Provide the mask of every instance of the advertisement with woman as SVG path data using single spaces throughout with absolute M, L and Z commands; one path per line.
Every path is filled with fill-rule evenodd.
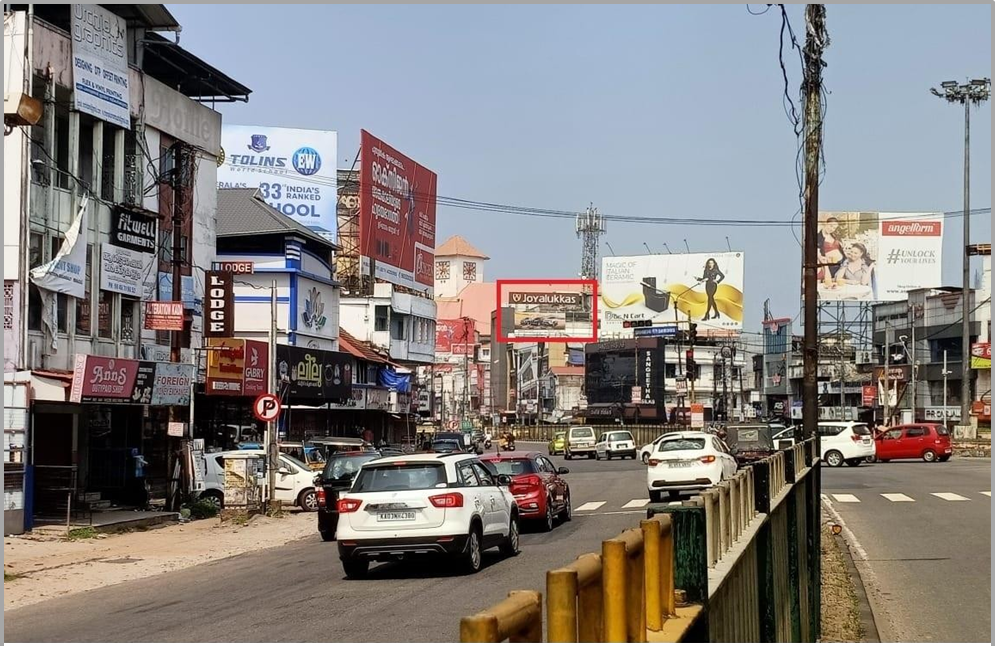
M 627 322 L 649 320 L 656 324 L 671 324 L 692 321 L 699 324 L 698 333 L 704 335 L 741 331 L 743 318 L 744 258 L 743 252 L 716 252 L 708 253 L 604 257 L 600 282 L 599 328 L 602 333 L 622 332 Z
M 823 212 L 819 214 L 818 249 L 819 258 L 818 281 L 819 299 L 825 301 L 888 301 L 905 300 L 910 290 L 941 286 L 942 214 L 921 213 Z

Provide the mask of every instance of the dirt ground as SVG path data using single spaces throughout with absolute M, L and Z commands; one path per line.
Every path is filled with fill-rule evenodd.
M 315 514 L 291 513 L 280 518 L 256 516 L 245 525 L 213 519 L 202 520 L 155 529 L 108 535 L 92 539 L 68 541 L 61 537 L 4 537 L 4 611 L 57 597 L 160 574 L 253 551 L 275 547 L 316 534 Z
M 854 588 L 854 582 L 850 577 L 844 555 L 837 541 L 828 528 L 823 525 L 822 552 L 821 602 L 822 636 L 820 641 L 834 643 L 847 642 L 851 643 L 861 641 L 862 633 L 858 601 Z

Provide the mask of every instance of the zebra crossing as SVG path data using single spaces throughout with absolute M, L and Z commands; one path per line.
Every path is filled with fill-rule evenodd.
M 634 513 L 644 513 L 644 509 L 651 501 L 647 498 L 634 498 L 621 504 L 613 503 L 609 504 L 609 501 L 602 500 L 585 502 L 573 508 L 574 514 L 587 515 L 615 514 Z M 669 504 L 678 505 L 683 504 L 679 501 L 670 501 Z
M 977 498 L 970 497 L 977 495 L 991 497 L 991 491 L 980 491 L 975 494 L 964 495 L 953 492 L 928 492 L 915 497 L 899 492 L 890 492 L 876 494 L 870 493 L 859 496 L 849 493 L 836 493 L 822 494 L 822 498 L 835 503 L 848 504 L 857 504 L 883 499 L 888 502 L 897 503 L 913 503 L 936 499 L 947 502 L 967 502 Z

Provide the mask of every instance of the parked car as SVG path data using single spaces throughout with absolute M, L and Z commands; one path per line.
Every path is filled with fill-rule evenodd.
M 554 435 L 553 439 L 550 440 L 548 444 L 548 452 L 550 456 L 554 455 L 563 454 L 566 441 L 566 431 L 557 431 Z
M 596 436 L 593 427 L 571 427 L 567 432 L 565 441 L 564 454 L 565 459 L 572 460 L 575 455 L 585 455 L 588 457 L 595 457 L 596 453 Z
M 952 444 L 948 429 L 941 424 L 919 423 L 891 427 L 875 439 L 875 455 L 870 457 L 868 461 L 886 462 L 901 459 L 921 459 L 926 462 L 947 462 L 952 455 Z
M 771 425 L 775 447 L 779 450 L 784 450 L 791 447 L 795 444 L 795 432 L 796 426 Z
M 871 430 L 864 422 L 819 422 L 818 429 L 821 443 L 822 457 L 826 464 L 832 467 L 838 467 L 844 465 L 857 466 L 869 458 L 874 458 L 876 452 Z
M 643 446 L 639 451 L 640 458 L 643 463 L 646 464 L 659 443 L 664 439 L 673 436 L 679 435 L 681 432 L 668 432 L 659 436 L 650 443 Z
M 765 424 L 735 424 L 726 427 L 724 443 L 730 450 L 738 465 L 743 466 L 763 459 L 773 454 L 777 451 L 771 427 Z
M 374 449 L 373 445 L 361 438 L 351 437 L 321 436 L 319 437 L 313 437 L 308 440 L 309 444 L 318 447 L 326 459 L 336 452 L 348 452 L 360 450 Z
M 517 503 L 521 520 L 539 520 L 544 531 L 552 531 L 556 519 L 568 522 L 572 517 L 571 497 L 568 483 L 561 477 L 570 471 L 564 467 L 558 468 L 545 456 L 540 453 L 523 451 L 498 454 L 489 454 L 481 459 L 495 477 L 506 476 L 511 478 L 510 490 Z
M 705 432 L 680 432 L 661 441 L 647 463 L 647 484 L 650 500 L 654 502 L 661 502 L 664 494 L 675 495 L 683 491 L 700 490 L 711 487 L 734 475 L 737 469 L 736 461 L 718 437 Z
M 365 463 L 351 489 L 338 500 L 339 521 L 337 527 L 338 548 L 344 571 L 349 578 L 361 578 L 367 574 L 371 562 L 392 561 L 418 557 L 445 556 L 460 562 L 469 573 L 478 572 L 482 567 L 482 551 L 497 546 L 506 557 L 519 553 L 519 508 L 510 490 L 511 478 L 503 476 L 494 477 L 475 454 L 458 453 L 444 455 L 419 454 L 376 459 Z
M 277 466 L 276 487 L 273 498 L 282 504 L 298 506 L 307 511 L 315 511 L 318 507 L 318 500 L 313 481 L 314 475 L 307 465 L 286 454 L 281 453 L 279 465 Z M 197 498 L 215 502 L 218 507 L 224 506 L 225 459 L 229 457 L 249 457 L 260 459 L 265 458 L 265 450 L 240 450 L 204 454 L 204 489 Z
M 630 431 L 623 430 L 618 431 L 611 431 L 603 433 L 595 446 L 595 456 L 597 460 L 606 459 L 610 460 L 615 457 L 636 459 L 637 455 L 635 441 Z
M 324 542 L 335 540 L 338 518 L 337 501 L 342 493 L 349 490 L 363 465 L 384 456 L 378 451 L 358 451 L 356 452 L 343 452 L 331 455 L 322 472 L 315 476 L 314 482 L 317 493 L 317 518 L 319 534 Z

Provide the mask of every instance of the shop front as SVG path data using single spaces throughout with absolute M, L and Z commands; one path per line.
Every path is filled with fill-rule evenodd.
M 196 395 L 194 437 L 204 440 L 207 452 L 235 449 L 240 443 L 262 443 L 264 427 L 252 415 L 252 404 L 258 396 L 267 392 L 271 365 L 268 343 L 258 340 L 235 338 L 208 338 L 206 345 L 206 369 L 205 382 Z
M 353 396 L 353 355 L 341 352 L 283 345 L 278 345 L 276 355 L 276 373 L 279 395 L 284 408 L 279 427 L 281 440 L 302 441 L 310 437 L 340 435 L 359 437 L 362 429 L 347 429 L 341 419 L 338 411 L 330 406 L 347 404 Z

